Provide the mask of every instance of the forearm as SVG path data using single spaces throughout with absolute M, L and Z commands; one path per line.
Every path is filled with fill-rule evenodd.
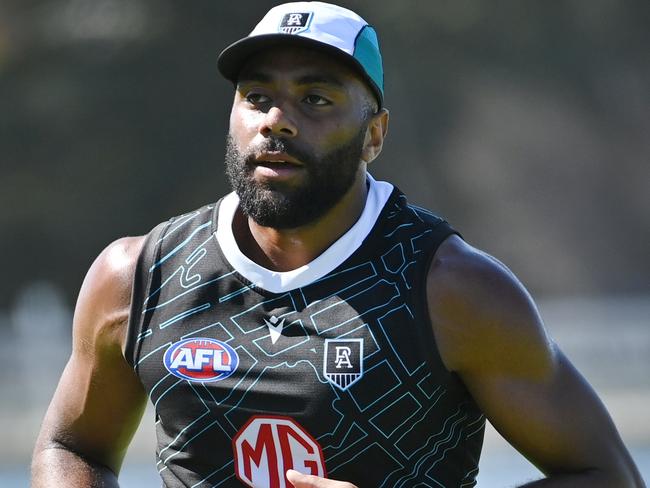
M 54 444 L 36 451 L 32 463 L 32 473 L 31 488 L 59 488 L 63 486 L 97 488 L 119 488 L 117 476 L 107 467 L 89 460 L 59 444 Z
M 609 475 L 597 470 L 585 471 L 587 472 L 556 475 L 551 476 L 548 478 L 531 482 L 521 486 L 520 488 L 601 488 L 644 488 L 646 486 L 638 472 L 634 473 L 629 473 L 629 476 L 615 476 Z

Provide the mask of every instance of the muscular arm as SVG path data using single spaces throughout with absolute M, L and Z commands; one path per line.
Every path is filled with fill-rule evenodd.
M 427 286 L 430 314 L 441 355 L 447 367 L 459 375 L 477 403 L 497 430 L 516 448 L 543 472 L 548 478 L 526 486 L 581 487 L 644 487 L 643 482 L 610 417 L 595 393 L 553 342 L 547 336 L 533 301 L 520 283 L 508 269 L 493 258 L 472 248 L 455 236 L 448 239 L 439 249 L 430 269 Z
M 132 369 L 125 360 L 122 352 L 130 305 L 131 285 L 136 262 L 144 237 L 120 239 L 103 251 L 91 267 L 83 283 L 74 314 L 72 354 L 66 366 L 47 412 L 35 447 L 32 464 L 32 486 L 36 488 L 70 486 L 97 487 L 117 486 L 117 476 L 126 450 L 139 422 L 145 405 L 146 395 Z

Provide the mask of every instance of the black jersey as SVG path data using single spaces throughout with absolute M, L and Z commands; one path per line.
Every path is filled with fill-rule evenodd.
M 447 371 L 439 357 L 427 311 L 425 291 L 426 274 L 433 254 L 441 242 L 454 232 L 445 221 L 408 203 L 404 195 L 390 185 L 370 180 L 369 202 L 374 198 L 375 212 L 365 209 L 358 223 L 315 261 L 294 272 L 275 273 L 250 263 L 235 247 L 229 217 L 237 197 L 232 194 L 217 203 L 163 223 L 151 232 L 138 262 L 133 295 L 126 354 L 148 393 L 156 413 L 158 469 L 166 487 L 232 487 L 245 486 L 281 488 L 290 486 L 283 474 L 289 469 L 352 482 L 361 487 L 474 487 L 485 422 L 481 413 L 456 375 Z

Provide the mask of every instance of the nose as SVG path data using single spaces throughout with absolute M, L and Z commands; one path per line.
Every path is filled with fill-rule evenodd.
M 287 137 L 295 137 L 298 132 L 296 124 L 289 117 L 285 110 L 277 106 L 273 106 L 266 113 L 259 127 L 259 132 L 266 137 L 273 135 Z

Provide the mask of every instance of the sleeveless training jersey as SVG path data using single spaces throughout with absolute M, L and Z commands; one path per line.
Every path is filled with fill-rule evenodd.
M 454 232 L 443 219 L 410 204 L 398 189 L 370 177 L 367 204 L 358 222 L 311 264 L 286 273 L 268 271 L 247 259 L 236 246 L 230 224 L 239 199 L 232 193 L 216 203 L 161 224 L 150 233 L 137 265 L 126 354 L 155 406 L 158 468 L 165 487 L 290 487 L 283 474 L 290 469 L 351 482 L 360 487 L 474 487 L 485 422 L 483 416 L 455 374 L 450 373 L 440 361 L 428 315 L 425 292 L 426 273 L 438 244 Z

